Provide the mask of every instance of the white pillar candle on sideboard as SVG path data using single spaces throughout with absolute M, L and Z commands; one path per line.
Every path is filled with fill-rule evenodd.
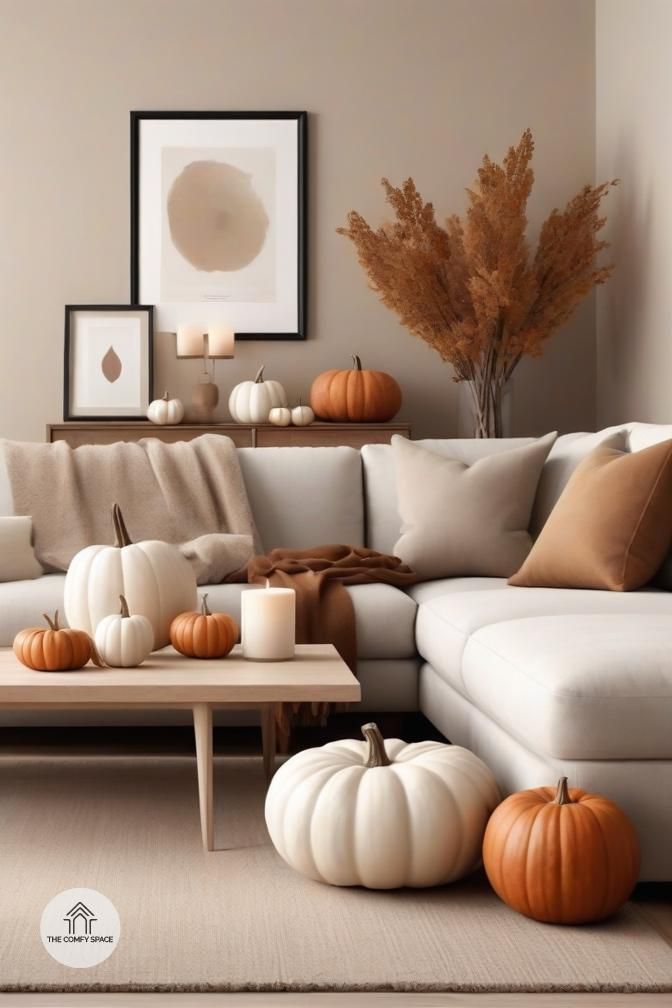
M 178 327 L 176 336 L 177 358 L 202 358 L 204 354 L 205 344 L 205 335 L 204 328 L 199 325 L 183 325 Z
M 235 332 L 231 326 L 221 324 L 217 325 L 211 324 L 208 329 L 208 357 L 217 358 L 230 359 L 234 357 Z
M 244 658 L 259 661 L 276 661 L 293 659 L 295 652 L 295 604 L 296 594 L 294 589 L 270 587 L 268 580 L 265 588 L 244 590 L 241 596 L 241 644 Z

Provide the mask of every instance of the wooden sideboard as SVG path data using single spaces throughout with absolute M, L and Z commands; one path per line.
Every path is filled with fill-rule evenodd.
M 368 443 L 389 443 L 394 433 L 410 438 L 411 432 L 410 425 L 402 423 L 362 424 L 315 423 L 302 427 L 278 427 L 270 424 L 254 425 L 227 423 L 208 425 L 184 423 L 179 425 L 156 425 L 148 421 L 126 422 L 78 422 L 74 421 L 47 425 L 46 436 L 48 442 L 65 441 L 72 447 L 88 444 L 109 444 L 121 441 L 135 441 L 147 437 L 154 437 L 166 442 L 187 441 L 206 433 L 227 435 L 240 447 L 309 446 L 348 446 L 359 448 Z

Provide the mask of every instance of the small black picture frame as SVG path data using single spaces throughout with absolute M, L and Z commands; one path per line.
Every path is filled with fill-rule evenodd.
M 156 330 L 175 332 L 181 325 L 225 323 L 234 328 L 236 340 L 306 340 L 307 266 L 307 112 L 299 111 L 131 111 L 130 116 L 131 181 L 131 300 L 156 305 Z M 202 188 L 211 194 L 221 183 L 222 205 L 213 206 L 212 217 L 224 231 L 229 212 L 236 220 L 235 228 L 243 228 L 241 206 L 255 205 L 253 232 L 265 214 L 267 230 L 260 239 L 259 251 L 243 266 L 222 263 L 228 254 L 222 244 L 218 253 L 211 249 L 202 263 L 203 247 L 195 257 L 177 241 L 169 204 L 177 181 L 180 185 L 184 218 L 193 229 L 196 214 L 189 214 L 188 185 L 200 212 L 198 170 L 212 172 Z M 235 198 L 241 177 L 248 176 L 246 199 Z M 268 149 L 270 154 L 265 163 L 258 151 Z M 206 226 L 200 243 L 211 240 Z
M 133 304 L 97 305 L 65 305 L 64 344 L 64 386 L 63 421 L 130 421 L 145 420 L 153 389 L 153 354 L 154 306 Z

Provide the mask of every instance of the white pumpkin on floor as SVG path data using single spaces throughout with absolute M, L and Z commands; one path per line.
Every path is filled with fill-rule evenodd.
M 118 614 L 106 616 L 98 625 L 95 632 L 95 642 L 99 655 L 108 666 L 119 668 L 137 667 L 150 655 L 154 646 L 154 633 L 152 625 L 145 616 L 138 614 L 131 615 L 125 596 L 120 594 L 120 610 Z
M 344 740 L 301 752 L 287 761 L 275 774 L 267 795 L 265 811 L 267 827 L 276 851 L 295 870 L 315 880 L 339 886 L 363 886 L 374 889 L 435 886 L 459 879 L 480 865 L 483 836 L 488 818 L 501 799 L 493 774 L 481 760 L 464 748 L 431 741 L 408 744 L 396 738 L 384 741 L 375 723 L 362 727 L 366 741 Z
M 197 597 L 196 579 L 191 565 L 175 545 L 160 541 L 149 540 L 133 543 L 129 537 L 119 506 L 113 506 L 113 519 L 116 536 L 116 545 L 92 545 L 82 550 L 73 558 L 66 576 L 64 594 L 64 606 L 68 624 L 93 636 L 98 625 L 106 616 L 119 613 L 119 596 L 124 594 L 131 612 L 145 616 L 151 623 L 154 634 L 154 648 L 160 648 L 169 643 L 169 630 L 171 622 L 178 614 L 195 608 Z

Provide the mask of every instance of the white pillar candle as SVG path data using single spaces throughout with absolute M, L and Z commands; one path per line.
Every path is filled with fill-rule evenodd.
M 234 331 L 229 325 L 209 325 L 208 332 L 208 352 L 210 357 L 217 358 L 234 358 L 234 346 L 235 336 Z
M 244 590 L 241 596 L 241 639 L 244 658 L 259 661 L 276 661 L 293 659 L 295 651 L 295 593 L 294 589 L 270 587 L 267 581 L 266 588 Z
M 177 328 L 177 357 L 203 357 L 205 348 L 204 331 L 202 327 L 197 325 L 184 325 Z

